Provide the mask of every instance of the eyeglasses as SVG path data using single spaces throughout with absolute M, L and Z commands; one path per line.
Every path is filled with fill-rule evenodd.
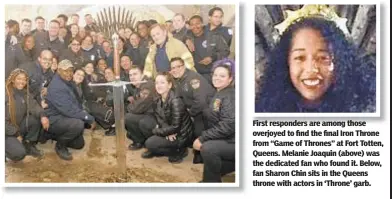
M 80 44 L 78 44 L 73 43 L 73 44 L 70 45 L 74 46 L 80 46 Z

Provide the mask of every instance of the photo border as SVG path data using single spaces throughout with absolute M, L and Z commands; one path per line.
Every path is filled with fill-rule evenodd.
M 376 94 L 376 112 L 372 113 L 346 112 L 338 113 L 340 112 L 332 113 L 317 113 L 287 112 L 283 113 L 265 112 L 255 112 L 256 100 L 256 95 L 255 90 L 252 94 L 253 104 L 254 102 L 252 113 L 253 111 L 253 117 L 262 117 L 281 118 L 285 117 L 289 118 L 297 118 L 301 117 L 305 118 L 320 117 L 325 117 L 332 118 L 330 117 L 349 118 L 377 118 L 381 117 L 381 105 L 380 92 L 381 86 L 380 82 L 381 77 L 380 70 L 381 66 L 380 57 L 381 53 L 380 48 L 381 44 L 380 21 L 381 21 L 380 14 L 380 2 L 374 3 L 363 3 L 355 4 L 351 3 L 337 4 L 333 2 L 323 2 L 319 1 L 321 2 L 317 2 L 317 5 L 325 4 L 338 5 L 376 5 L 376 41 Z M 255 6 L 260 5 L 300 5 L 295 3 L 267 4 L 255 4 Z M 253 68 L 252 73 L 252 77 L 255 77 L 255 68 Z M 257 83 L 253 80 L 254 89 L 254 91 Z M 254 39 L 252 45 L 255 46 L 255 41 Z M 308 2 L 303 4 L 313 4 Z M 255 32 L 255 27 L 253 27 L 253 32 Z M 255 56 L 255 51 L 253 51 L 253 55 Z M 255 64 L 255 60 L 253 60 L 253 64 Z M 382 66 L 385 67 L 390 67 L 388 66 Z M 252 20 L 255 21 L 255 19 Z
M 208 187 L 223 188 L 227 187 L 238 188 L 240 187 L 240 178 L 241 173 L 239 152 L 240 148 L 239 144 L 241 142 L 239 134 L 240 132 L 240 115 L 239 111 L 240 101 L 239 89 L 241 84 L 239 79 L 240 73 L 240 55 L 239 51 L 240 45 L 240 36 L 239 38 L 240 28 L 239 24 L 240 16 L 239 10 L 240 4 L 238 0 L 233 0 L 217 1 L 213 4 L 207 0 L 199 0 L 197 3 L 185 2 L 177 0 L 165 0 L 165 4 L 160 4 L 158 0 L 154 1 L 150 1 L 142 4 L 133 2 L 129 2 L 125 3 L 118 0 L 111 0 L 112 4 L 107 4 L 99 2 L 98 4 L 85 4 L 88 5 L 106 5 L 110 6 L 117 5 L 143 5 L 147 6 L 162 5 L 235 5 L 235 84 L 235 113 L 235 140 L 235 182 L 231 183 L 131 183 L 133 182 L 127 183 L 42 183 L 15 183 L 5 182 L 5 162 L 1 162 L 0 172 L 3 173 L 1 180 L 2 187 L 8 188 L 23 187 L 38 187 L 42 188 L 57 187 L 94 187 L 100 188 L 104 187 L 108 188 L 115 187 L 152 187 L 156 188 L 167 187 L 193 187 L 197 188 L 202 187 Z M 20 2 L 11 4 L 14 5 L 36 5 L 43 1 L 35 2 L 33 3 L 25 0 Z M 4 146 L 5 139 L 0 139 L 0 144 L 3 148 L 0 153 L 4 158 L 5 156 Z M 74 0 L 69 0 L 67 4 L 58 4 L 59 6 L 64 5 L 74 5 L 81 4 Z M 4 14 L 0 14 L 4 22 L 5 16 L 5 5 L 11 5 L 10 3 L 3 3 L 2 10 Z M 4 114 L 1 117 L 1 128 L 4 129 L 5 125 Z M 4 60 L 4 48 L 0 48 L 1 60 Z M 0 77 L 5 80 L 4 73 L 0 73 Z M 51 3 L 47 3 L 44 5 L 53 5 L 57 3 L 52 2 Z M 0 96 L 0 99 L 4 102 L 4 96 Z M 4 86 L 0 86 L 4 93 L 5 91 Z M 5 107 L 1 107 L 4 113 Z

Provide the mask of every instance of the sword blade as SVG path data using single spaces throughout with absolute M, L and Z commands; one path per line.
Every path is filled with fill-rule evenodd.
M 130 84 L 135 83 L 144 83 L 148 82 L 145 80 L 141 80 L 143 81 L 134 81 L 130 82 L 122 81 L 116 81 L 105 83 L 90 83 L 87 85 L 92 86 L 106 86 L 119 87 L 121 86 Z
M 120 87 L 113 87 L 114 105 L 115 126 L 116 134 L 116 143 L 117 165 L 119 170 L 118 171 L 122 173 L 126 173 L 126 135 L 125 131 L 124 112 L 124 96 L 123 89 Z

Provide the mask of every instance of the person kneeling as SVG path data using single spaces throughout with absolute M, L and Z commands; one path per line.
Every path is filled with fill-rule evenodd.
M 6 117 L 5 122 L 6 131 L 5 140 L 5 153 L 6 157 L 14 161 L 21 161 L 26 155 L 30 155 L 34 157 L 43 157 L 43 152 L 35 147 L 39 136 L 39 135 L 43 133 L 43 129 L 47 129 L 49 125 L 49 119 L 43 115 L 43 110 L 33 98 L 29 96 L 28 87 L 28 76 L 27 72 L 21 69 L 14 69 L 11 73 L 6 82 L 6 98 L 5 96 L 6 104 L 5 113 Z M 22 144 L 20 141 L 19 136 L 22 136 Z
M 134 96 L 132 96 L 127 109 L 128 112 L 125 116 L 125 124 L 127 131 L 127 137 L 134 142 L 128 146 L 129 150 L 137 150 L 143 148 L 145 142 L 148 138 L 152 136 L 152 130 L 156 127 L 157 123 L 154 116 L 154 112 L 152 106 L 154 102 L 155 94 L 155 86 L 153 81 L 146 77 L 142 73 L 142 69 L 137 66 L 133 66 L 129 71 L 129 77 L 131 81 L 135 91 Z M 147 81 L 142 83 L 141 81 Z
M 82 149 L 84 146 L 84 140 L 83 133 L 86 126 L 90 126 L 92 130 L 95 126 L 94 117 L 89 114 L 84 110 L 80 101 L 78 100 L 76 88 L 71 82 L 73 79 L 73 64 L 68 60 L 63 60 L 58 65 L 58 72 L 54 77 L 48 88 L 47 101 L 48 107 L 45 111 L 45 113 L 48 117 L 50 122 L 49 132 L 53 134 L 57 142 L 55 148 L 57 155 L 64 160 L 72 160 L 72 156 L 68 150 L 68 147 L 76 149 Z
M 158 75 L 155 80 L 155 86 L 156 90 L 159 95 L 159 98 L 153 105 L 155 115 L 158 125 L 152 131 L 153 136 L 152 136 L 146 140 L 145 145 L 148 150 L 142 154 L 142 158 L 151 158 L 155 156 L 164 155 L 169 156 L 169 162 L 174 163 L 178 163 L 182 162 L 183 158 L 187 156 L 187 146 L 191 141 L 193 132 L 193 124 L 189 115 L 181 98 L 177 97 L 172 89 L 174 82 L 172 77 L 169 73 L 165 72 Z
M 193 148 L 200 151 L 204 162 L 203 178 L 202 182 L 221 182 L 221 176 L 229 173 L 235 170 L 235 89 L 232 85 L 233 76 L 232 72 L 233 68 L 229 65 L 218 65 L 213 71 L 212 83 L 217 90 L 217 92 L 211 102 L 210 108 L 203 111 L 203 116 L 207 118 L 209 128 L 203 131 L 200 137 L 195 140 L 193 144 Z

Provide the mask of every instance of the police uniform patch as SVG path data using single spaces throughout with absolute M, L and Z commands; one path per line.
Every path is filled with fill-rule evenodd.
M 183 86 L 183 90 L 186 92 L 188 92 L 188 84 L 186 82 Z
M 228 30 L 228 34 L 231 35 L 233 34 L 233 31 L 230 27 Z
M 221 100 L 219 99 L 215 99 L 214 103 L 213 104 L 213 111 L 219 111 L 220 106 L 221 104 Z
M 202 43 L 203 48 L 207 48 L 207 40 L 204 40 Z
M 200 80 L 198 79 L 192 79 L 190 82 L 191 85 L 193 89 L 198 89 L 200 86 Z

